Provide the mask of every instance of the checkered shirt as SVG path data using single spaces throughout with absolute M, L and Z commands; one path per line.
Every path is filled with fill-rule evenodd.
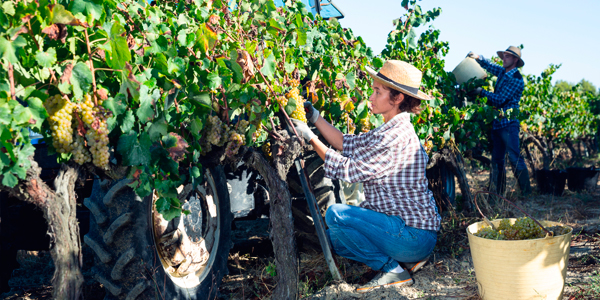
M 361 207 L 390 215 L 400 216 L 408 226 L 428 230 L 439 231 L 441 218 L 438 213 L 433 194 L 428 188 L 428 181 L 425 175 L 426 166 L 429 159 L 418 138 L 410 121 L 410 115 L 402 112 L 383 125 L 364 134 L 343 136 L 343 150 L 341 155 L 332 149 L 327 150 L 324 164 L 325 176 L 333 179 L 337 179 L 352 183 L 363 182 L 365 201 L 359 203 Z
M 519 108 L 519 103 L 524 87 L 524 82 L 522 76 L 516 67 L 506 73 L 504 68 L 481 56 L 480 59 L 477 60 L 482 67 L 494 75 L 498 78 L 496 83 L 495 92 L 493 93 L 483 90 L 480 95 L 488 98 L 488 103 L 502 111 L 506 114 L 506 110 L 513 109 L 511 113 L 513 115 L 518 114 Z M 513 123 L 519 124 L 519 120 L 513 117 L 509 119 L 503 117 L 492 122 L 492 126 L 494 130 L 504 128 Z

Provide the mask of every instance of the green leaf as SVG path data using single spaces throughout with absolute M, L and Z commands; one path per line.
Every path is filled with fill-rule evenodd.
M 196 118 L 192 120 L 190 125 L 191 129 L 191 133 L 195 135 L 200 135 L 200 131 L 202 130 L 203 126 L 202 120 L 197 117 Z
M 286 104 L 285 110 L 288 115 L 290 115 L 296 110 L 297 104 L 296 106 L 296 101 L 288 101 L 287 106 Z
M 409 49 L 413 49 L 417 47 L 417 40 L 416 36 L 417 36 L 415 31 L 414 28 L 411 27 L 411 29 L 408 34 L 407 37 L 407 45 Z
M 16 56 L 16 49 L 14 48 L 12 43 L 4 38 L 5 37 L 0 37 L 0 57 L 6 59 L 8 62 L 13 63 L 17 63 L 18 61 L 17 57 Z
M 93 76 L 89 68 L 86 64 L 82 62 L 78 62 L 75 66 L 72 71 L 71 83 L 73 87 L 73 94 L 76 99 L 81 100 L 84 94 L 88 92 L 92 84 L 93 80 L 92 81 Z
M 272 52 L 264 61 L 263 67 L 261 69 L 262 74 L 268 78 L 268 79 L 273 80 L 276 69 L 276 62 L 275 57 Z
M 104 101 L 103 103 L 103 107 L 109 110 L 116 116 L 120 115 L 126 111 L 127 109 L 127 104 L 126 106 L 127 101 L 125 95 L 121 94 L 117 94 L 117 95 L 114 99 L 110 98 Z
M 89 20 L 98 20 L 102 17 L 103 11 L 102 0 L 75 0 L 71 3 L 70 10 L 73 14 L 82 13 Z
M 59 4 L 58 4 L 56 5 L 55 5 L 52 11 L 53 16 L 52 23 L 61 24 L 70 24 L 75 18 L 73 14 L 69 11 L 65 9 L 63 5 Z
M 213 72 L 208 74 L 207 79 L 209 81 L 208 85 L 210 89 L 215 90 L 219 87 L 220 87 L 222 83 L 222 79 L 221 78 L 216 72 Z
M 129 133 L 135 124 L 135 118 L 133 114 L 132 110 L 127 110 L 127 111 L 124 117 L 123 116 L 123 120 L 121 123 L 120 127 L 122 132 L 125 133 Z
M 210 95 L 208 92 L 196 93 L 191 92 L 193 91 L 189 91 L 190 95 L 189 97 L 192 102 L 193 103 L 201 107 L 205 108 L 209 110 L 212 110 L 212 104 L 211 100 Z
M 168 125 L 165 120 L 161 118 L 161 119 L 158 120 L 152 123 L 152 125 L 148 128 L 148 132 L 149 136 L 152 141 L 156 141 L 162 138 L 162 136 L 167 135 L 168 133 Z
M 355 83 L 356 75 L 354 71 L 352 71 L 348 73 L 345 78 L 346 78 L 346 82 L 347 82 L 351 90 L 355 88 Z
M 190 171 L 190 174 L 195 178 L 199 178 L 201 175 L 200 169 L 196 166 L 193 166 Z
M 10 165 L 11 161 L 9 157 L 4 153 L 0 151 L 0 170 L 6 166 Z
M 131 60 L 131 53 L 127 43 L 126 37 L 121 35 L 126 32 L 124 28 L 117 20 L 113 25 L 111 29 L 111 34 L 110 43 L 111 51 L 106 52 L 106 62 L 111 68 L 120 70 L 125 68 L 126 63 Z
M 134 132 L 127 135 L 122 135 L 119 139 L 117 147 L 117 152 L 122 156 L 123 160 L 123 165 L 127 166 L 146 165 L 150 164 L 150 149 L 151 143 L 149 135 L 145 133 L 141 133 L 138 141 L 138 135 Z
M 184 59 L 180 57 L 176 57 L 174 58 L 169 58 L 167 63 L 168 69 L 169 74 L 175 74 L 176 76 L 180 76 L 185 72 L 187 63 L 186 63 Z
M 171 207 L 167 210 L 163 211 L 159 211 L 162 215 L 165 220 L 168 221 L 169 221 L 181 215 L 181 209 L 175 207 Z
M 11 173 L 6 172 L 8 173 L 3 174 L 2 184 L 11 188 L 13 188 L 17 185 L 18 181 L 18 179 Z
M 13 113 L 13 120 L 18 124 L 28 124 L 30 119 L 32 118 L 32 115 L 29 109 L 19 104 L 14 108 Z
M 28 107 L 32 115 L 32 117 L 36 120 L 36 124 L 32 127 L 36 128 L 40 128 L 44 119 L 46 119 L 48 116 L 47 112 L 43 104 L 42 100 L 36 97 L 31 97 L 27 99 L 28 105 Z
M 45 68 L 48 68 L 52 66 L 56 61 L 56 52 L 54 48 L 49 48 L 46 52 L 38 51 L 35 57 L 37 62 L 41 66 Z
M 298 46 L 302 46 L 306 44 L 307 42 L 308 37 L 307 36 L 307 32 L 304 30 L 299 30 L 299 29 L 296 31 L 297 35 L 297 42 Z
M 12 114 L 11 110 L 9 106 L 5 104 L 6 105 L 0 105 L 0 124 L 2 124 L 7 125 L 11 123 L 12 119 Z M 4 129 L 5 128 L 1 127 L 0 128 Z
M 146 123 L 154 118 L 154 114 L 153 104 L 155 101 L 149 93 L 149 88 L 145 85 L 143 85 L 140 90 L 140 107 L 137 109 L 136 114 L 141 123 Z M 153 90 L 159 95 L 160 97 L 160 93 L 158 90 Z
M 15 12 L 15 10 L 14 5 L 12 1 L 6 1 L 2 4 L 2 8 L 4 12 L 5 13 L 9 15 L 14 16 Z

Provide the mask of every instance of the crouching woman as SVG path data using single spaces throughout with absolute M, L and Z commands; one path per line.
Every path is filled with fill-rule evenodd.
M 308 120 L 315 125 L 327 142 L 342 154 L 324 145 L 305 123 L 293 120 L 300 135 L 312 145 L 324 162 L 324 167 L 327 177 L 352 183 L 363 182 L 365 201 L 361 202 L 359 207 L 341 204 L 336 204 L 329 207 L 326 213 L 327 232 L 335 254 L 364 263 L 373 269 L 382 271 L 368 283 L 357 288 L 357 292 L 365 292 L 382 287 L 410 285 L 414 282 L 411 275 L 426 263 L 436 243 L 441 218 L 439 214 L 425 174 L 428 157 L 421 144 L 410 121 L 410 113 L 419 113 L 422 100 L 429 100 L 428 96 L 419 90 L 422 73 L 412 65 L 401 61 L 387 61 L 378 73 L 367 67 L 367 71 L 373 79 L 373 93 L 370 98 L 369 108 L 373 114 L 381 114 L 386 123 L 362 135 L 344 134 L 327 122 L 309 102 L 305 103 Z

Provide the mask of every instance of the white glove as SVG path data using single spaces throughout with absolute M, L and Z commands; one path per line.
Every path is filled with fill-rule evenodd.
M 312 131 L 308 126 L 307 124 L 299 120 L 291 118 L 292 123 L 293 123 L 298 134 L 300 136 L 305 139 L 306 142 L 311 142 L 309 141 L 316 137 L 318 136 L 314 133 Z
M 475 59 L 479 59 L 479 55 L 471 51 L 471 52 L 468 53 L 467 57 L 469 57 Z
M 306 114 L 307 120 L 313 124 L 317 121 L 320 114 L 318 110 L 315 108 L 314 107 L 310 101 L 305 101 L 304 103 L 304 107 Z

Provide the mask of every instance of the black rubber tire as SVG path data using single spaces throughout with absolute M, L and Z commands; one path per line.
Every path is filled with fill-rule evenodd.
M 440 172 L 442 183 L 442 189 L 448 196 L 448 200 L 453 207 L 456 207 L 456 202 L 455 177 L 454 175 L 445 164 L 442 164 L 440 168 Z M 446 202 L 444 205 L 445 206 L 449 205 Z
M 89 232 L 84 238 L 84 242 L 95 252 L 95 266 L 93 270 L 96 280 L 104 286 L 107 292 L 105 299 L 216 299 L 218 292 L 218 287 L 223 277 L 227 272 L 227 259 L 231 245 L 230 236 L 232 217 L 224 172 L 222 166 L 206 170 L 206 176 L 208 184 L 214 183 L 215 189 L 213 196 L 217 208 L 218 228 L 215 234 L 217 248 L 212 250 L 205 271 L 196 278 L 198 283 L 185 287 L 178 283 L 165 271 L 155 247 L 152 225 L 152 196 L 141 199 L 127 184 L 127 179 L 104 185 L 96 181 L 90 198 L 85 199 L 84 203 L 91 211 Z M 192 218 L 188 222 L 198 221 L 201 213 L 193 211 L 188 216 L 182 214 L 182 218 Z M 193 196 L 188 202 L 197 201 Z
M 314 191 L 314 196 L 323 215 L 330 205 L 338 203 L 345 204 L 346 202 L 341 185 L 335 180 L 325 177 L 325 171 L 323 167 L 323 160 L 318 156 L 315 151 L 307 152 L 304 157 L 305 165 L 304 167 L 308 174 Z M 304 197 L 304 192 L 296 170 L 293 165 L 288 173 L 287 180 L 292 197 L 299 198 L 300 203 L 296 203 L 297 207 L 309 214 L 308 207 L 304 208 L 306 205 L 306 201 Z

